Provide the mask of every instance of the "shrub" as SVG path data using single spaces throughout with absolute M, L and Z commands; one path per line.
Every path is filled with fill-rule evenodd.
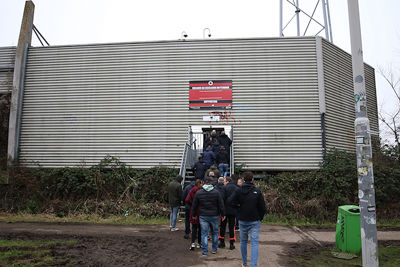
M 25 211 L 33 213 L 48 212 L 63 216 L 73 213 L 94 213 L 104 216 L 115 214 L 133 213 L 143 216 L 166 216 L 169 212 L 167 201 L 167 185 L 178 173 L 177 169 L 162 167 L 156 167 L 148 169 L 133 169 L 114 157 L 108 156 L 96 165 L 91 167 L 84 166 L 48 169 L 44 168 L 14 168 L 13 178 L 9 187 L 0 187 L 0 195 L 3 196 L 0 209 L 4 211 Z M 257 182 L 265 197 L 269 214 L 278 217 L 306 220 L 335 220 L 338 206 L 348 204 L 358 205 L 357 190 L 356 155 L 338 150 L 332 150 L 327 153 L 325 166 L 319 170 L 275 173 L 267 175 L 264 180 Z M 374 156 L 374 173 L 378 219 L 385 218 L 398 218 L 400 205 L 400 166 L 391 155 L 378 151 Z
M 350 204 L 358 205 L 358 189 L 356 167 L 356 156 L 350 153 L 334 149 L 327 153 L 326 162 L 325 167 L 315 171 L 299 172 L 282 172 L 268 177 L 268 182 L 261 182 L 258 184 L 262 189 L 265 194 L 268 212 L 285 216 L 291 216 L 298 219 L 306 217 L 316 220 L 334 220 L 337 214 L 337 207 L 341 205 Z M 377 210 L 379 218 L 395 218 L 399 216 L 400 200 L 400 168 L 395 159 L 387 155 L 381 153 L 377 153 L 374 160 L 374 172 Z
M 81 166 L 74 168 L 67 167 L 63 168 L 15 168 L 10 188 L 2 188 L 0 194 L 7 196 L 0 209 L 6 211 L 27 211 L 32 213 L 49 212 L 63 216 L 73 212 L 97 213 L 104 216 L 121 213 L 133 207 L 142 207 L 145 214 L 153 216 L 157 214 L 163 215 L 162 209 L 163 205 L 153 203 L 167 202 L 167 185 L 178 173 L 177 169 L 162 167 L 156 167 L 148 169 L 132 169 L 114 157 L 108 156 L 97 165 L 90 167 Z

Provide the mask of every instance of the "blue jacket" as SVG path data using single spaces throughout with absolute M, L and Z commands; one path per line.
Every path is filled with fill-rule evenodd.
M 185 200 L 187 196 L 190 191 L 195 185 L 195 181 L 193 181 L 185 187 L 183 191 L 182 197 L 182 201 L 185 203 L 185 207 L 189 209 L 190 209 L 190 205 L 185 202 Z
M 215 163 L 215 161 L 216 157 L 214 153 L 211 149 L 212 148 L 207 148 L 205 152 L 203 152 L 203 159 L 206 164 L 207 168 L 208 168 Z

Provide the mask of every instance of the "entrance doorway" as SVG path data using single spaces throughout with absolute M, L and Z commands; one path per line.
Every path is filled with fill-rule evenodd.
M 205 140 L 209 135 L 210 137 L 212 130 L 216 130 L 218 136 L 222 131 L 225 131 L 225 134 L 232 140 L 233 133 L 232 130 L 232 126 L 220 125 L 206 125 L 204 126 L 191 126 L 193 134 L 193 141 L 195 141 L 196 147 L 196 149 L 198 153 L 198 155 L 203 152 L 204 139 Z

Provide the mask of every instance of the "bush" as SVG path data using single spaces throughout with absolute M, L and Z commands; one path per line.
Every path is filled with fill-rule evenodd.
M 16 212 L 21 211 L 33 213 L 46 212 L 53 213 L 59 216 L 65 216 L 72 213 L 95 213 L 105 217 L 112 214 L 124 215 L 126 211 L 147 217 L 167 216 L 169 212 L 167 201 L 167 184 L 179 174 L 177 169 L 162 167 L 156 167 L 148 169 L 134 169 L 130 168 L 116 158 L 110 156 L 105 158 L 97 165 L 90 167 L 80 166 L 73 168 L 56 168 L 52 169 L 40 168 L 15 168 L 10 186 L 0 188 L 0 195 L 3 196 L 0 210 Z M 289 220 L 301 220 L 314 221 L 335 220 L 338 206 L 348 204 L 358 205 L 358 191 L 356 167 L 356 155 L 338 150 L 331 150 L 327 154 L 325 167 L 318 170 L 295 172 L 285 172 L 270 174 L 263 180 L 257 182 L 265 197 L 269 215 L 276 218 L 283 217 Z M 374 173 L 378 219 L 387 218 L 399 218 L 400 198 L 400 166 L 392 155 L 377 151 L 374 155 Z
M 268 177 L 268 182 L 261 182 L 258 184 L 262 189 L 265 194 L 267 205 L 267 209 L 269 213 L 301 219 L 307 217 L 317 221 L 324 220 L 334 220 L 337 215 L 337 207 L 341 205 L 352 204 L 358 205 L 358 190 L 356 166 L 356 156 L 350 153 L 333 149 L 327 153 L 326 161 L 326 165 L 319 170 L 303 172 L 284 172 Z M 395 218 L 399 216 L 400 200 L 400 166 L 396 164 L 396 160 L 384 154 L 377 153 L 374 162 L 374 172 L 377 210 L 379 218 Z
M 157 215 L 165 215 L 162 211 L 163 205 L 156 202 L 167 203 L 167 184 L 179 174 L 176 169 L 161 167 L 156 167 L 148 169 L 131 169 L 114 157 L 108 156 L 97 165 L 90 167 L 81 166 L 74 168 L 67 167 L 63 168 L 17 168 L 13 170 L 13 178 L 9 188 L 2 188 L 0 193 L 6 196 L 0 209 L 4 211 L 26 211 L 31 213 L 50 212 L 63 216 L 73 212 L 97 213 L 104 216 L 121 213 L 133 207 L 142 207 L 145 214 L 153 216 Z

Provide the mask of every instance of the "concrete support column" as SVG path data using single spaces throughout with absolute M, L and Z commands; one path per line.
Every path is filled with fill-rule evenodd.
M 13 84 L 11 100 L 9 124 L 8 141 L 8 165 L 11 166 L 18 162 L 19 123 L 22 112 L 23 95 L 21 92 L 22 89 L 26 63 L 26 48 L 30 46 L 31 42 L 33 23 L 35 4 L 31 1 L 26 1 L 20 32 L 18 43 L 16 50 L 14 68 Z

